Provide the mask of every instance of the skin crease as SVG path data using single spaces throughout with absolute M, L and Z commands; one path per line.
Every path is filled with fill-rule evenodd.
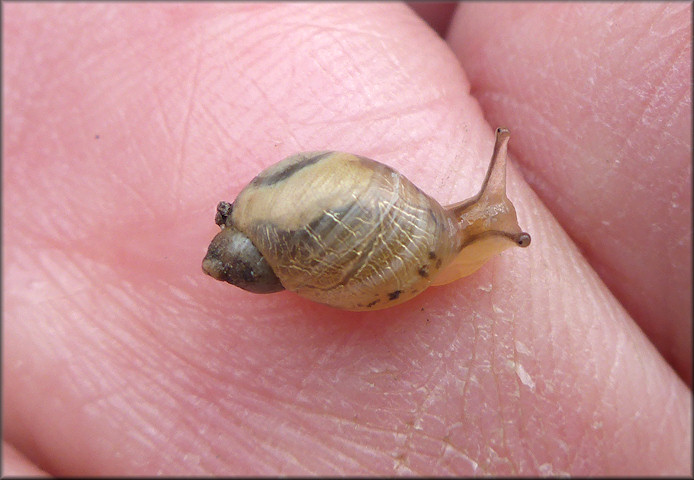
M 393 166 L 444 204 L 467 198 L 479 189 L 492 149 L 494 124 L 488 124 L 453 53 L 409 8 L 399 4 L 257 4 L 4 4 L 4 293 L 4 440 L 38 468 L 53 475 L 251 474 L 594 475 L 691 475 L 691 391 L 644 334 L 569 237 L 570 228 L 525 182 L 515 166 L 514 144 L 563 141 L 539 128 L 524 140 L 512 122 L 508 194 L 534 243 L 527 249 L 510 249 L 468 278 L 427 292 L 393 309 L 366 313 L 342 312 L 284 293 L 258 297 L 211 279 L 200 271 L 200 260 L 217 228 L 213 221 L 217 200 L 230 199 L 261 169 L 297 151 L 328 148 L 362 154 Z M 458 13 L 449 28 L 452 33 L 480 8 L 502 13 L 507 6 L 494 3 Z M 20 469 L 21 457 L 3 454 L 3 473 Z M 525 176 L 539 175 L 543 166 L 523 157 Z M 582 174 L 603 178 L 605 173 L 588 161 Z M 671 186 L 686 181 L 680 172 L 666 168 Z M 590 47 L 585 38 L 575 38 L 575 55 Z M 632 16 L 634 30 L 644 32 L 643 17 Z M 550 18 L 539 10 L 534 21 L 541 25 Z

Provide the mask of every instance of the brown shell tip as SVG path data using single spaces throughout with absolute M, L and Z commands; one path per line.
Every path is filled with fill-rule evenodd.
M 218 280 L 227 282 L 245 290 L 256 293 L 272 293 L 284 290 L 283 285 L 263 256 L 246 236 L 232 225 L 227 225 L 214 237 L 209 246 L 207 253 L 202 262 L 202 268 L 203 272 Z

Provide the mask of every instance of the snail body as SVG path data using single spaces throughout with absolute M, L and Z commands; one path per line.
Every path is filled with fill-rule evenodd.
M 317 302 L 348 310 L 374 310 L 389 307 L 411 299 L 429 286 L 448 283 L 473 272 L 492 256 L 513 245 L 528 246 L 531 237 L 517 225 L 515 209 L 505 195 L 505 161 L 509 132 L 498 128 L 494 154 L 482 190 L 476 196 L 445 208 L 392 168 L 370 159 L 342 152 L 306 152 L 289 157 L 261 172 L 239 194 L 233 203 L 219 202 L 215 220 L 222 229 L 212 241 L 203 262 L 203 272 L 255 293 L 270 293 L 286 289 Z

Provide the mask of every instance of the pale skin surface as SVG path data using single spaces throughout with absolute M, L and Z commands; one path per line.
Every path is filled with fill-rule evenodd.
M 299 5 L 5 4 L 4 9 L 4 190 L 3 473 L 43 471 L 60 475 L 137 474 L 562 474 L 691 474 L 690 335 L 690 109 L 690 5 L 625 5 L 628 16 L 606 4 L 589 4 L 577 16 L 570 5 L 550 5 L 521 12 L 504 4 L 466 5 L 457 11 L 449 28 L 452 51 L 409 9 L 399 4 Z M 217 227 L 212 220 L 218 200 L 231 200 L 259 170 L 297 151 L 329 148 L 365 155 L 394 166 L 442 203 L 454 203 L 475 193 L 486 171 L 496 125 L 511 129 L 508 196 L 516 206 L 520 225 L 534 237 L 529 249 L 510 249 L 468 278 L 427 292 L 393 309 L 370 313 L 342 312 L 306 301 L 288 292 L 260 297 L 216 281 L 200 272 L 200 261 Z M 566 84 L 593 71 L 595 103 L 567 96 Z M 623 46 L 631 55 L 605 49 L 603 43 L 638 38 Z M 595 34 L 562 36 L 577 22 Z M 645 67 L 653 86 L 632 85 Z

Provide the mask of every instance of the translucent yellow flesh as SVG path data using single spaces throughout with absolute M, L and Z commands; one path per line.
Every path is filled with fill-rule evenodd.
M 481 238 L 466 246 L 451 263 L 437 274 L 432 283 L 433 286 L 448 284 L 458 279 L 471 274 L 481 267 L 484 263 L 497 254 L 510 247 L 515 244 L 506 237 L 498 236 L 488 236 L 490 237 Z

